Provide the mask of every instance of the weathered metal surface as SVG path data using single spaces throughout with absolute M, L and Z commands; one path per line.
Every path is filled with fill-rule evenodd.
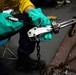
M 69 64 L 66 68 L 68 70 L 72 72 L 75 72 L 76 74 L 76 60 L 74 60 L 70 63 Z
M 44 71 L 44 74 L 43 75 L 54 75 L 50 73 L 52 72 L 52 69 L 53 69 L 58 72 L 58 69 L 59 71 L 65 71 L 65 69 L 64 68 L 66 68 L 67 71 L 71 71 L 69 72 L 70 73 L 70 72 L 76 72 L 76 60 L 73 60 L 66 65 L 66 64 L 64 64 L 67 61 L 67 58 L 69 61 L 70 59 L 74 58 L 76 56 L 76 32 L 75 35 L 71 37 L 68 36 L 68 31 L 64 38 L 62 41 L 53 58 L 52 61 L 48 65 Z M 61 65 L 62 67 L 59 68 L 59 66 L 62 62 L 64 65 Z M 76 24 L 73 30 L 76 31 Z M 55 75 L 62 75 L 62 74 L 55 74 Z M 71 75 L 71 74 L 66 74 L 66 75 Z M 57 66 L 58 68 L 55 67 Z M 63 68 L 64 70 L 62 70 Z M 63 66 L 65 66 L 63 67 Z M 68 59 L 69 58 L 69 59 Z M 56 68 L 56 69 L 55 68 Z M 74 75 L 74 74 L 73 75 Z
M 66 66 L 67 69 L 71 71 L 76 73 L 76 59 L 72 61 Z M 74 46 L 72 51 L 70 55 L 70 59 L 74 58 L 75 56 L 76 58 L 76 43 L 75 46 Z

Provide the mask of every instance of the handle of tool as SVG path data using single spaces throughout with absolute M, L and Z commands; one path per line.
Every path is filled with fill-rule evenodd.
M 48 18 L 52 20 L 56 20 L 57 18 L 57 16 L 47 16 Z

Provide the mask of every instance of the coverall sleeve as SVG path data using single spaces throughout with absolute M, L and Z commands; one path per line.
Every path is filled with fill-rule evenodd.
M 2 12 L 4 7 L 4 0 L 0 0 L 0 12 Z
M 34 6 L 35 7 L 33 3 L 29 0 L 20 0 L 19 9 L 20 12 L 23 13 L 24 9 L 28 7 L 29 6 Z

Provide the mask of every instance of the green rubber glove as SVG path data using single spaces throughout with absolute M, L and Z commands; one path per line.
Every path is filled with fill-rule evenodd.
M 15 22 L 7 19 L 7 17 L 11 17 L 14 18 L 11 14 L 7 13 L 5 13 L 1 12 L 0 15 L 0 35 L 3 36 L 7 36 L 7 35 L 12 33 L 13 32 L 17 31 L 18 30 L 23 26 L 23 22 L 18 22 L 20 21 Z
M 28 13 L 28 15 L 30 19 L 31 20 L 33 25 L 36 26 L 44 27 L 49 26 L 51 26 L 51 22 L 50 21 L 42 12 L 40 8 L 36 8 L 38 9 L 31 9 Z M 39 40 L 42 42 L 44 42 L 46 40 L 51 40 L 52 39 L 52 35 L 51 32 L 49 33 L 45 33 L 44 36 Z
M 51 40 L 52 38 L 52 34 L 51 33 L 47 33 L 43 35 L 45 36 L 39 39 L 41 40 L 39 41 L 44 42 L 46 40 Z

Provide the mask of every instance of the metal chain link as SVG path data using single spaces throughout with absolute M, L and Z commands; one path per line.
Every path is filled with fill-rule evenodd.
M 40 42 L 41 41 L 37 41 L 37 47 L 36 45 L 37 53 L 37 59 L 38 59 L 37 63 L 39 67 L 39 69 L 41 68 L 41 64 L 40 60 L 41 56 L 40 51 L 40 44 L 39 46 Z M 41 72 L 43 71 L 39 70 L 39 73 L 41 75 L 43 74 Z
M 40 52 L 40 44 L 39 46 L 40 42 L 41 41 L 37 41 L 37 46 L 36 47 L 37 51 L 37 55 L 38 63 L 39 67 L 41 65 L 40 62 L 41 55 Z

